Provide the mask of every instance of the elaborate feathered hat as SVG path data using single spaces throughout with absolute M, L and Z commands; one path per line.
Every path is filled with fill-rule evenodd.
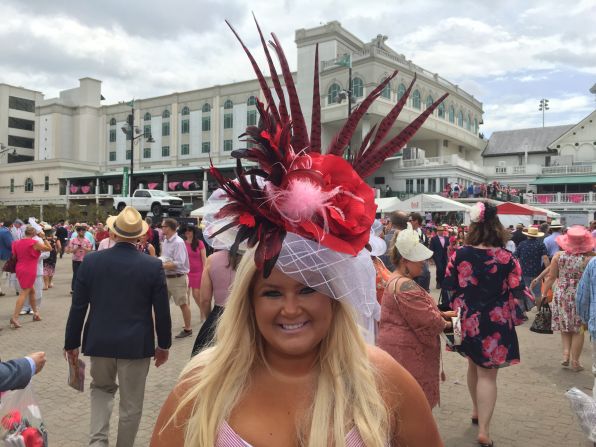
M 335 251 L 354 256 L 362 250 L 368 241 L 376 210 L 373 190 L 363 180 L 381 166 L 384 160 L 401 150 L 429 116 L 448 94 L 444 95 L 427 108 L 423 113 L 394 137 L 385 139 L 405 104 L 416 80 L 415 76 L 406 92 L 386 117 L 365 136 L 359 149 L 351 160 L 344 159 L 343 155 L 359 122 L 371 105 L 397 73 L 396 71 L 379 84 L 355 109 L 325 152 L 321 151 L 321 114 L 319 84 L 318 45 L 315 54 L 311 132 L 309 136 L 291 71 L 278 39 L 273 33 L 269 43 L 277 56 L 287 93 L 287 98 L 263 34 L 255 18 L 256 25 L 269 67 L 272 84 L 271 88 L 251 53 L 231 25 L 226 22 L 244 49 L 253 67 L 264 96 L 264 103 L 257 99 L 256 105 L 260 118 L 257 126 L 249 126 L 242 136 L 249 147 L 232 151 L 231 155 L 237 159 L 236 179 L 226 179 L 212 164 L 211 172 L 227 196 L 228 202 L 216 215 L 219 225 L 211 225 L 210 236 L 216 237 L 223 232 L 234 230 L 235 238 L 231 248 L 233 252 L 244 242 L 250 247 L 257 245 L 254 261 L 267 277 L 278 258 L 284 239 L 288 233 L 294 233 Z M 256 168 L 245 170 L 242 165 L 242 159 L 258 164 Z M 273 90 L 278 99 L 274 101 Z

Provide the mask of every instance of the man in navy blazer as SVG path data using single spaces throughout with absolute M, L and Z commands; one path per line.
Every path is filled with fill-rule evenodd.
M 91 393 L 91 409 L 90 446 L 108 446 L 109 424 L 115 391 L 120 388 L 120 399 L 117 447 L 133 446 L 142 413 L 145 385 L 151 357 L 155 358 L 156 368 L 166 362 L 171 341 L 171 320 L 165 275 L 161 260 L 138 251 L 135 245 L 138 238 L 147 232 L 147 225 L 134 207 L 126 207 L 119 215 L 108 218 L 107 226 L 115 236 L 116 245 L 109 249 L 92 253 L 86 256 L 78 271 L 65 336 L 65 349 L 76 361 L 82 336 L 82 353 L 90 357 Z M 157 347 L 155 347 L 155 332 L 157 336 Z
M 437 235 L 432 238 L 431 239 L 429 248 L 433 251 L 433 258 L 436 268 L 436 286 L 438 290 L 440 288 L 445 275 L 445 271 L 447 266 L 448 260 L 447 250 L 449 243 L 448 237 L 444 233 L 444 227 L 440 224 L 437 228 Z
M 46 361 L 45 352 L 36 352 L 25 357 L 4 362 L 0 362 L 0 392 L 25 388 L 28 384 L 33 376 L 41 371 Z

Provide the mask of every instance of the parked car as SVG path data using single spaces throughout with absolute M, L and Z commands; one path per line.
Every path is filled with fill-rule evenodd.
M 184 208 L 184 203 L 182 199 L 177 197 L 172 196 L 165 192 L 160 190 L 136 189 L 131 197 L 114 197 L 114 208 L 119 212 L 126 206 L 132 206 L 142 213 L 150 212 L 155 216 L 161 216 L 163 212 L 173 215 L 180 214 Z

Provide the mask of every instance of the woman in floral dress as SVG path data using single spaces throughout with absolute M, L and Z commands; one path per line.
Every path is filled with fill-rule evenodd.
M 557 237 L 556 241 L 563 251 L 557 252 L 552 260 L 548 275 L 542 290 L 549 290 L 558 278 L 558 283 L 554 291 L 552 309 L 552 330 L 561 332 L 563 354 L 562 365 L 566 367 L 571 364 L 572 369 L 577 372 L 583 370 L 580 359 L 584 341 L 584 334 L 581 330 L 581 321 L 577 313 L 575 297 L 578 284 L 586 265 L 594 254 L 594 240 L 589 231 L 582 226 L 578 225 L 569 228 L 566 234 Z
M 480 425 L 477 440 L 481 446 L 491 446 L 489 427 L 496 401 L 497 391 L 496 379 L 499 368 L 519 363 L 520 359 L 518 342 L 515 326 L 522 323 L 523 314 L 517 298 L 529 293 L 522 280 L 520 265 L 510 252 L 503 248 L 508 238 L 507 232 L 496 216 L 496 208 L 488 203 L 480 202 L 471 208 L 471 223 L 465 246 L 455 251 L 449 262 L 442 288 L 451 292 L 450 307 L 461 312 L 462 343 L 454 349 L 468 359 L 467 382 L 473 405 L 472 423 Z

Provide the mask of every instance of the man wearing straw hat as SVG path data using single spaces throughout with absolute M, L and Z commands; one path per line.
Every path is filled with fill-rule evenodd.
M 83 332 L 82 350 L 84 355 L 90 356 L 91 394 L 91 407 L 90 446 L 108 446 L 109 424 L 115 391 L 119 388 L 120 394 L 117 446 L 133 446 L 142 413 L 146 378 L 152 356 L 157 367 L 166 362 L 171 341 L 171 322 L 165 275 L 162 264 L 159 260 L 138 251 L 135 245 L 138 238 L 147 232 L 148 227 L 136 209 L 128 206 L 119 215 L 108 218 L 107 225 L 117 243 L 110 249 L 89 254 L 79 268 L 65 334 L 65 349 L 71 361 L 77 361 Z M 155 332 L 157 336 L 157 346 L 155 349 Z M 89 309 L 86 323 L 85 317 Z
M 547 254 L 550 260 L 560 249 L 560 248 L 556 241 L 556 238 L 561 235 L 562 225 L 558 220 L 555 219 L 550 222 L 550 235 L 544 238 L 544 244 L 547 250 Z
M 522 274 L 525 284 L 529 286 L 534 278 L 540 275 L 543 269 L 548 267 L 550 262 L 545 245 L 541 238 L 545 235 L 535 227 L 528 227 L 522 234 L 528 238 L 518 245 L 515 254 L 519 259 L 522 270 Z M 539 297 L 541 292 L 540 289 L 540 283 L 537 283 L 532 291 L 535 297 Z M 525 310 L 530 310 L 533 304 L 527 301 Z

